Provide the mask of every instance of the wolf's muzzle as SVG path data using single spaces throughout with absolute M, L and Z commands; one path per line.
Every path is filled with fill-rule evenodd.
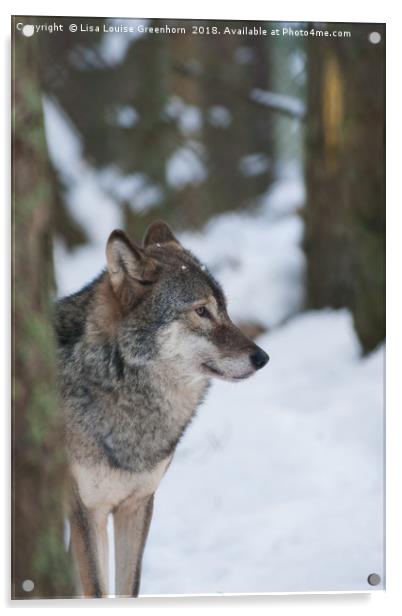
M 269 359 L 269 358 L 268 354 L 263 351 L 262 349 L 258 349 L 257 351 L 250 355 L 250 360 L 255 369 L 258 370 L 262 368 L 268 363 Z

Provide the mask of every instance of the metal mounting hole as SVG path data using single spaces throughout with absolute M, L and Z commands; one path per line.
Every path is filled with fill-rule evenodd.
M 22 589 L 26 592 L 32 592 L 32 591 L 34 588 L 34 582 L 31 580 L 27 579 L 22 582 Z
M 368 38 L 369 38 L 370 43 L 374 44 L 378 44 L 381 40 L 381 38 L 382 38 L 380 33 L 375 31 L 370 33 Z
M 22 29 L 22 32 L 24 36 L 29 37 L 33 36 L 34 32 L 34 26 L 32 25 L 26 24 L 28 25 L 24 25 Z
M 381 578 L 379 574 L 375 573 L 371 573 L 368 577 L 367 579 L 368 583 L 372 586 L 376 586 L 381 582 Z

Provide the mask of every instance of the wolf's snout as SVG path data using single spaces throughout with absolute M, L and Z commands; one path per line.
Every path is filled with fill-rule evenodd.
M 252 364 L 255 368 L 257 370 L 261 369 L 262 368 L 268 363 L 269 359 L 269 358 L 268 354 L 263 351 L 262 349 L 258 349 L 257 351 L 250 355 L 250 359 Z

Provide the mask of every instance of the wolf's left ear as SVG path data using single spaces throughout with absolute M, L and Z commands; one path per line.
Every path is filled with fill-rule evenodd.
M 122 298 L 123 302 L 128 304 L 131 299 L 140 296 L 143 291 L 146 287 L 157 279 L 158 271 L 158 265 L 153 259 L 147 256 L 141 248 L 132 243 L 122 230 L 115 230 L 110 235 L 106 246 L 107 266 L 112 286 L 117 296 Z
M 168 224 L 162 221 L 156 221 L 150 225 L 146 232 L 144 236 L 143 243 L 143 248 L 151 245 L 171 243 L 175 245 L 176 248 L 182 248 L 181 244 L 176 238 L 172 232 Z

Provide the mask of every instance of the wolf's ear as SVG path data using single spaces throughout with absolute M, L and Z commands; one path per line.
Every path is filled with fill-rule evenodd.
M 162 221 L 156 221 L 150 225 L 146 232 L 144 236 L 143 243 L 143 248 L 151 245 L 160 244 L 171 243 L 175 244 L 176 248 L 182 248 L 181 244 L 176 238 L 172 232 L 168 224 Z
M 108 238 L 106 249 L 107 266 L 111 282 L 113 289 L 117 295 L 122 295 L 124 286 L 124 296 L 138 292 L 141 287 L 145 287 L 156 280 L 158 272 L 158 265 L 154 260 L 145 255 L 144 251 L 132 243 L 122 230 L 114 230 Z

